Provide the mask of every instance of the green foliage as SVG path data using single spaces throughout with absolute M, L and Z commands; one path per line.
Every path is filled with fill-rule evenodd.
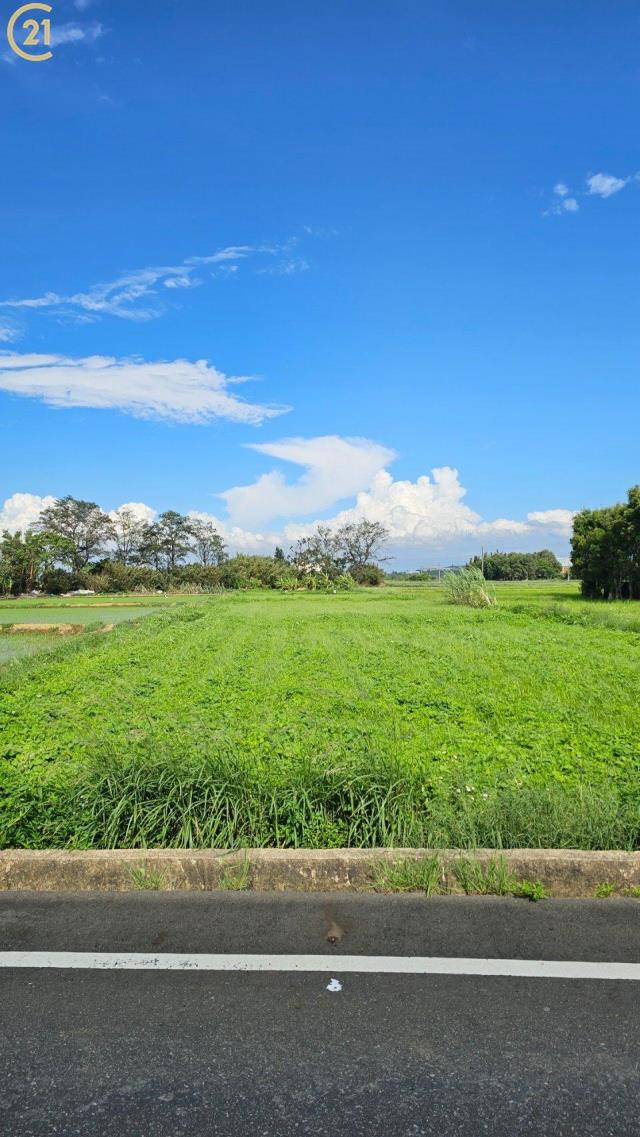
M 384 571 L 377 565 L 366 564 L 361 566 L 354 566 L 349 570 L 349 574 L 356 583 L 361 586 L 378 587 L 384 583 Z
M 56 571 L 53 567 L 57 560 L 69 557 L 72 551 L 72 545 L 67 539 L 48 532 L 36 532 L 29 530 L 23 534 L 19 531 L 13 534 L 5 530 L 0 541 L 0 594 L 11 594 L 16 596 L 37 589 L 43 577 L 50 576 Z
M 42 511 L 38 520 L 37 529 L 58 539 L 59 545 L 57 560 L 77 573 L 83 570 L 104 551 L 105 544 L 113 537 L 113 530 L 111 520 L 95 502 L 80 500 L 67 495 Z
M 493 858 L 483 863 L 471 857 L 463 857 L 453 863 L 453 874 L 459 888 L 467 894 L 511 895 L 516 882 L 503 857 Z
M 595 890 L 594 895 L 597 898 L 608 898 L 615 894 L 617 890 L 617 886 L 615 884 L 608 882 L 603 882 L 598 885 Z
M 330 579 L 350 573 L 355 577 L 355 573 L 376 567 L 376 562 L 387 559 L 383 554 L 389 539 L 389 532 L 382 523 L 364 520 L 357 523 L 346 524 L 335 530 L 321 525 L 310 535 L 299 540 L 292 551 L 291 560 L 300 575 L 320 574 Z
M 428 897 L 446 891 L 444 881 L 441 859 L 438 853 L 434 855 L 413 860 L 407 859 L 396 861 L 391 864 L 381 865 L 376 875 L 375 887 L 377 891 L 392 892 L 422 892 Z
M 547 549 L 528 553 L 518 552 L 504 553 L 498 551 L 486 554 L 482 557 L 476 556 L 470 561 L 468 567 L 473 567 L 481 570 L 486 580 L 532 580 L 561 578 L 563 566 L 551 550 Z
M 547 898 L 548 894 L 544 884 L 538 880 L 531 880 L 523 879 L 515 882 L 512 892 L 513 896 L 536 902 Z
M 165 886 L 165 880 L 163 876 L 159 871 L 152 868 L 140 867 L 133 867 L 130 871 L 131 883 L 134 890 L 144 890 L 153 891 L 162 890 Z
M 218 885 L 218 889 L 228 891 L 246 891 L 250 886 L 250 864 L 246 855 L 240 864 L 234 864 L 223 867 Z
M 583 595 L 592 598 L 619 599 L 640 599 L 640 485 L 629 489 L 628 502 L 597 510 L 585 510 L 575 515 L 572 542 L 572 563 L 574 573 L 581 579 Z
M 516 878 L 510 871 L 504 857 L 500 856 L 484 862 L 473 855 L 461 857 L 455 860 L 452 865 L 453 887 L 448 885 L 441 854 L 413 859 L 406 858 L 380 867 L 376 875 L 375 888 L 380 891 L 391 892 L 423 892 L 427 897 L 461 891 L 468 895 L 494 895 L 520 897 L 535 902 L 547 898 L 547 892 L 542 882 Z
M 448 602 L 452 604 L 476 608 L 493 607 L 496 603 L 495 595 L 487 588 L 485 579 L 480 569 L 475 567 L 467 567 L 460 570 L 456 573 L 446 573 L 443 582 Z
M 286 561 L 267 556 L 238 554 L 224 563 L 220 569 L 220 583 L 226 588 L 236 589 L 267 588 L 277 588 L 281 578 L 291 572 L 290 567 Z

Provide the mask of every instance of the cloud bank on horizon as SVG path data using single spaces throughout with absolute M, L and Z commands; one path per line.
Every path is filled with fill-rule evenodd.
M 487 521 L 464 502 L 466 493 L 456 468 L 438 467 L 414 480 L 395 480 L 386 467 L 396 457 L 392 450 L 368 439 L 331 435 L 311 438 L 295 438 L 251 446 L 259 452 L 302 468 L 299 479 L 289 483 L 280 471 L 269 472 L 250 485 L 232 487 L 218 494 L 227 504 L 227 517 L 192 508 L 190 516 L 213 521 L 232 551 L 271 552 L 275 544 L 291 544 L 320 524 L 335 526 L 364 519 L 379 521 L 389 529 L 392 547 L 397 551 L 412 550 L 426 555 L 467 549 L 475 542 L 531 539 L 567 543 L 574 514 L 570 510 L 559 508 L 529 511 L 524 519 L 499 518 Z M 0 511 L 0 529 L 23 530 L 34 523 L 41 511 L 55 499 L 24 492 L 10 496 Z M 160 510 L 140 501 L 125 504 L 144 520 L 152 520 Z M 335 513 L 330 511 L 347 498 L 353 499 L 351 504 Z M 162 504 L 161 509 L 172 507 L 172 502 Z

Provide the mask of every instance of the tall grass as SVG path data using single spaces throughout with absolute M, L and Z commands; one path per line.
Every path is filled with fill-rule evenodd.
M 462 605 L 475 608 L 491 607 L 496 605 L 495 591 L 489 588 L 481 570 L 476 567 L 467 567 L 455 572 L 444 573 L 443 583 L 447 600 L 450 604 Z
M 470 794 L 458 786 L 433 786 L 421 775 L 388 762 L 373 762 L 326 768 L 308 761 L 276 769 L 243 761 L 233 756 L 163 753 L 152 758 L 95 756 L 81 766 L 23 771 L 5 762 L 0 793 L 0 846 L 34 848 L 60 847 L 81 848 L 386 847 L 474 848 L 558 847 L 634 849 L 640 847 L 640 809 L 637 801 L 606 785 L 578 787 L 488 784 Z
M 510 611 L 538 619 L 548 620 L 562 624 L 575 625 L 590 628 L 599 628 L 636 633 L 640 633 L 640 605 L 633 601 L 624 602 L 610 607 L 606 601 L 589 601 L 570 605 L 556 602 L 551 604 L 537 606 L 519 603 L 508 606 Z

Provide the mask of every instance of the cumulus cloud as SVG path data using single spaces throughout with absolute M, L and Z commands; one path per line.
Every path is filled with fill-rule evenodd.
M 8 343 L 15 342 L 20 336 L 20 331 L 10 324 L 0 323 L 0 343 Z
M 539 525 L 547 528 L 559 535 L 569 536 L 572 532 L 573 520 L 575 516 L 575 512 L 567 509 L 552 509 L 541 511 L 535 511 L 527 513 L 527 520 L 533 525 Z
M 287 408 L 249 403 L 230 392 L 229 386 L 242 380 L 226 376 L 204 360 L 195 361 L 181 360 L 151 362 L 135 358 L 119 358 L 99 356 L 76 358 L 53 355 L 0 352 L 0 389 L 21 396 L 38 398 L 53 407 L 83 407 L 116 409 L 135 416 L 196 423 L 221 418 L 255 425 L 284 412 Z
M 568 186 L 562 182 L 557 182 L 552 189 L 556 199 L 548 209 L 544 211 L 544 215 L 556 215 L 568 212 L 578 212 L 580 207 L 577 200 Z
M 282 544 L 285 539 L 283 531 L 269 530 L 255 531 L 244 529 L 208 511 L 190 510 L 188 515 L 191 519 L 211 522 L 216 528 L 225 543 L 230 550 L 253 554 L 260 554 L 273 552 L 275 545 Z
M 237 270 L 241 262 L 254 259 L 260 264 L 262 258 L 272 258 L 272 271 L 287 274 L 308 268 L 307 262 L 291 256 L 298 239 L 293 238 L 282 244 L 229 246 L 209 254 L 189 256 L 177 264 L 152 266 L 124 273 L 110 281 L 94 284 L 86 290 L 66 294 L 50 291 L 35 297 L 12 298 L 0 300 L 0 308 L 42 310 L 74 316 L 82 322 L 98 319 L 106 315 L 141 322 L 159 317 L 166 308 L 166 299 L 172 292 L 197 287 L 213 277 L 229 275 L 232 270 Z
M 154 521 L 157 515 L 157 511 L 152 507 L 140 502 L 127 502 L 108 513 L 109 517 L 114 521 L 118 520 L 119 515 L 126 511 L 138 522 L 150 523 Z
M 54 504 L 56 498 L 50 495 L 42 496 L 29 493 L 23 493 L 18 492 L 6 499 L 0 511 L 0 533 L 5 530 L 13 533 L 19 530 L 23 532 L 36 522 L 41 512 L 49 506 Z
M 607 198 L 617 193 L 625 187 L 631 179 L 629 177 L 621 178 L 615 176 L 602 173 L 598 173 L 587 178 L 586 182 L 589 194 Z
M 252 444 L 251 448 L 265 455 L 306 468 L 305 472 L 295 482 L 288 482 L 280 471 L 276 470 L 261 476 L 254 484 L 234 487 L 221 493 L 233 522 L 241 526 L 259 526 L 272 519 L 301 516 L 325 509 L 369 486 L 376 473 L 396 456 L 389 448 L 364 438 L 348 438 L 332 435 L 312 438 L 291 438 L 272 443 Z
M 305 473 L 291 483 L 278 471 L 269 472 L 250 485 L 235 487 L 220 494 L 227 504 L 229 519 L 218 523 L 235 529 L 234 544 L 242 544 L 243 539 L 261 548 L 278 541 L 292 542 L 309 533 L 318 524 L 336 526 L 365 519 L 379 521 L 388 528 L 393 545 L 429 549 L 458 546 L 473 539 L 496 540 L 547 534 L 564 538 L 571 531 L 572 511 L 561 509 L 530 512 L 525 519 L 485 519 L 465 502 L 466 490 L 461 483 L 457 469 L 441 466 L 413 481 L 395 479 L 386 467 L 396 457 L 391 449 L 367 439 L 328 436 L 306 439 L 292 439 L 251 446 L 255 451 L 304 467 Z M 345 508 L 327 518 L 318 518 L 347 497 L 356 499 Z M 265 523 L 280 521 L 279 525 L 264 531 Z
M 362 520 L 379 521 L 389 529 L 392 549 L 409 559 L 466 557 L 481 545 L 505 548 L 539 547 L 548 542 L 566 547 L 575 513 L 562 507 L 528 512 L 525 518 L 485 518 L 465 502 L 467 492 L 455 467 L 441 466 L 413 480 L 395 479 L 386 467 L 395 456 L 391 449 L 365 438 L 322 437 L 289 439 L 253 447 L 261 453 L 300 466 L 305 472 L 290 484 L 270 473 L 249 486 L 238 486 L 219 495 L 227 502 L 229 517 L 191 509 L 189 517 L 212 521 L 231 550 L 253 553 L 271 552 L 276 544 L 289 546 L 321 524 L 334 528 Z M 0 513 L 6 528 L 25 528 L 52 499 L 29 494 L 15 494 Z M 158 511 L 142 502 L 129 502 L 118 509 L 129 509 L 140 520 L 153 521 Z M 335 512 L 335 507 L 346 498 L 352 499 L 346 507 Z
M 460 484 L 458 471 L 450 467 L 440 467 L 432 470 L 430 475 L 422 475 L 414 481 L 394 479 L 385 468 L 377 472 L 369 488 L 358 493 L 354 505 L 338 513 L 328 524 L 335 526 L 367 519 L 380 522 L 386 526 L 394 543 L 438 546 L 472 536 L 496 536 L 508 534 L 515 535 L 529 532 L 530 527 L 526 522 L 501 518 L 486 522 L 463 501 L 467 490 Z M 309 525 L 288 525 L 286 533 L 295 539 L 309 531 Z
M 557 182 L 553 188 L 554 199 L 549 208 L 544 211 L 544 215 L 559 215 L 567 212 L 572 213 L 578 212 L 581 208 L 577 197 L 591 197 L 595 196 L 606 199 L 618 193 L 632 182 L 640 180 L 640 173 L 630 176 L 620 177 L 600 172 L 587 177 L 584 184 L 586 188 L 576 193 L 564 182 Z

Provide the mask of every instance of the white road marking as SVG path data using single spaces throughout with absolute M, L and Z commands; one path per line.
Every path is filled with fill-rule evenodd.
M 604 980 L 640 980 L 640 963 L 532 960 L 489 958 L 382 956 L 322 954 L 254 954 L 248 953 L 200 954 L 16 951 L 0 952 L 0 968 L 100 969 L 104 970 L 312 972 L 326 972 L 329 976 L 342 973 L 494 976 L 499 977 Z

